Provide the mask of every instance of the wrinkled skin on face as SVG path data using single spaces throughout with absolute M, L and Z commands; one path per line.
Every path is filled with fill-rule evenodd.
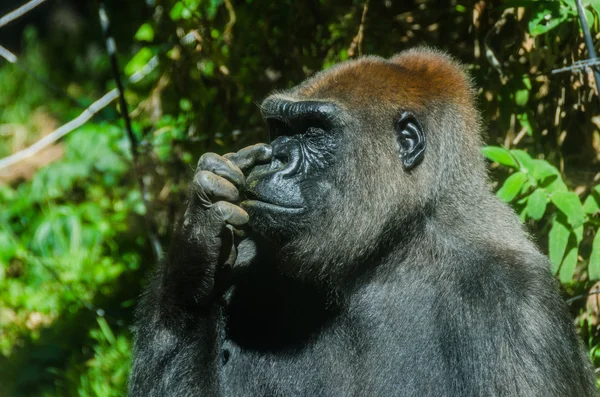
M 334 116 L 335 106 L 329 103 L 309 102 L 288 102 L 275 100 L 264 104 L 264 115 L 268 125 L 271 138 L 272 157 L 270 163 L 254 167 L 248 175 L 244 192 L 246 199 L 241 205 L 251 216 L 251 227 L 254 232 L 270 240 L 285 242 L 303 232 L 303 227 L 320 215 L 319 208 L 334 188 L 328 178 L 328 171 L 334 166 L 342 134 Z

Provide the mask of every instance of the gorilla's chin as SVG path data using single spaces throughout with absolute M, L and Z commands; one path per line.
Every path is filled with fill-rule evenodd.
M 257 200 L 246 200 L 239 204 L 243 209 L 247 211 L 250 219 L 249 224 L 250 228 L 254 234 L 268 241 L 282 244 L 295 237 L 298 233 L 302 231 L 307 218 L 308 212 L 306 207 L 301 207 L 285 206 Z

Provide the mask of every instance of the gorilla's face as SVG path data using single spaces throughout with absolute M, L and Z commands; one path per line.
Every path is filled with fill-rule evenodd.
M 332 196 L 334 187 L 331 176 L 342 140 L 343 130 L 341 110 L 336 104 L 327 101 L 291 100 L 275 96 L 264 101 L 262 105 L 263 116 L 269 129 L 273 154 L 271 163 L 255 167 L 247 177 L 245 196 L 248 199 L 241 204 L 251 215 L 252 229 L 267 237 L 285 241 L 303 231 L 314 219 L 325 215 L 324 209 L 327 198 Z
M 449 58 L 424 51 L 418 54 L 408 53 L 388 60 L 377 57 L 367 57 L 338 65 L 321 72 L 294 88 L 268 97 L 260 107 L 271 135 L 272 157 L 270 163 L 257 166 L 247 175 L 244 201 L 240 204 L 250 215 L 250 228 L 260 246 L 285 264 L 284 272 L 301 276 L 334 277 L 352 274 L 351 267 L 369 262 L 370 255 L 385 255 L 386 250 L 402 245 L 415 228 L 423 228 L 430 209 L 442 196 L 453 193 L 453 181 L 460 180 L 473 169 L 472 163 L 456 166 L 455 153 L 468 153 L 477 158 L 479 140 L 455 132 L 477 129 L 476 114 L 472 111 L 471 92 L 463 74 Z

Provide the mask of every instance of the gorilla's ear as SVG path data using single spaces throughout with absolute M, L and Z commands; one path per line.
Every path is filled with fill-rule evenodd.
M 395 124 L 396 139 L 400 156 L 405 170 L 409 170 L 415 167 L 422 161 L 426 147 L 426 142 L 422 127 L 413 114 L 409 112 L 403 112 L 400 116 Z

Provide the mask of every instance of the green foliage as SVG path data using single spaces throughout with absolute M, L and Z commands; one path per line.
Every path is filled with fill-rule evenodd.
M 314 2 L 247 0 L 241 3 L 218 0 L 161 0 L 148 10 L 143 1 L 109 3 L 109 12 L 125 76 L 141 71 L 154 56 L 160 60 L 159 67 L 139 83 L 127 85 L 125 92 L 139 144 L 140 170 L 146 184 L 152 211 L 162 242 L 166 242 L 184 196 L 190 172 L 201 151 L 213 150 L 222 153 L 265 139 L 263 124 L 255 103 L 271 91 L 288 88 L 319 71 L 364 52 L 388 57 L 401 49 L 419 45 L 436 45 L 465 63 L 482 92 L 477 101 L 489 130 L 489 143 L 482 153 L 493 162 L 493 178 L 501 182 L 496 194 L 514 208 L 550 258 L 550 267 L 568 296 L 584 296 L 600 278 L 600 187 L 593 175 L 597 170 L 600 132 L 592 117 L 600 112 L 595 95 L 578 73 L 547 76 L 549 71 L 586 58 L 574 0 L 510 0 L 493 7 L 451 2 L 370 2 L 361 39 L 358 34 L 365 2 L 326 0 Z M 130 357 L 132 309 L 153 263 L 146 242 L 145 210 L 133 170 L 129 143 L 113 106 L 61 142 L 61 158 L 0 188 L 0 396 L 124 396 Z M 58 28 L 40 37 L 32 28 L 25 31 L 21 59 L 35 74 L 65 88 L 70 95 L 87 104 L 113 86 L 107 57 L 101 49 L 97 23 L 84 23 L 76 33 L 60 34 Z M 48 118 L 58 125 L 81 113 L 81 109 L 15 65 L 0 64 L 0 158 L 28 145 L 48 132 Z M 600 365 L 600 334 L 594 322 L 600 315 L 576 299 L 573 305 L 593 360 Z M 600 1 L 583 1 L 590 26 L 598 33 Z M 93 6 L 83 20 L 98 18 Z
M 597 203 L 594 195 L 589 195 L 585 205 L 576 193 L 569 191 L 558 170 L 545 160 L 533 159 L 525 152 L 521 150 L 508 150 L 498 147 L 485 147 L 482 151 L 486 158 L 517 170 L 507 178 L 497 193 L 498 197 L 507 202 L 512 203 L 522 219 L 530 219 L 537 222 L 546 222 L 549 229 L 548 236 L 548 251 L 553 274 L 558 275 L 561 282 L 567 284 L 573 283 L 578 258 L 579 248 L 583 238 L 584 228 L 597 231 L 597 222 L 588 215 L 598 210 Z M 597 244 L 587 258 L 590 267 L 593 263 L 592 271 L 588 270 L 590 279 L 596 279 L 598 265 L 595 261 L 600 252 L 595 252 Z M 548 203 L 552 203 L 553 207 L 548 208 Z
M 0 305 L 3 309 L 2 333 L 4 337 L 0 341 L 0 353 L 5 359 L 18 358 L 24 351 L 23 344 L 34 345 L 44 338 L 44 329 L 60 322 L 62 317 L 69 316 L 86 309 L 86 305 L 117 293 L 120 288 L 116 282 L 139 268 L 141 258 L 138 252 L 143 252 L 142 240 L 127 248 L 117 243 L 123 234 L 135 230 L 135 222 L 130 218 L 143 211 L 140 195 L 130 181 L 131 175 L 128 147 L 121 128 L 106 124 L 87 125 L 67 138 L 64 158 L 37 172 L 31 181 L 21 184 L 15 189 L 4 186 L 0 192 L 3 210 L 0 214 L 0 265 L 3 287 L 0 291 Z M 88 360 L 88 369 L 77 383 L 82 393 L 87 390 L 89 395 L 123 395 L 126 376 L 126 358 L 129 354 L 129 337 L 127 333 L 115 338 L 103 318 L 99 318 L 103 339 L 96 333 L 91 332 L 92 352 L 78 355 L 79 360 Z M 0 375 L 2 385 L 10 385 L 18 379 L 9 371 Z M 62 354 L 60 348 L 41 363 L 45 366 L 59 359 Z M 117 363 L 122 366 L 121 374 L 106 378 L 105 374 L 114 370 Z M 106 387 L 113 391 L 105 394 Z
M 74 390 L 68 390 L 67 393 L 84 397 L 94 397 L 98 396 L 113 397 L 121 397 L 125 393 L 131 360 L 131 335 L 124 333 L 115 335 L 104 317 L 97 317 L 99 329 L 93 329 L 90 333 L 91 338 L 94 343 L 93 348 L 94 352 L 93 357 L 84 364 L 71 369 L 63 375 L 68 381 L 68 385 L 80 385 Z

